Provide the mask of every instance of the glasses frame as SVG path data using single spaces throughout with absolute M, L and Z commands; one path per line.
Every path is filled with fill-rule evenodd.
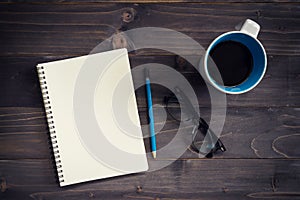
M 200 115 L 196 112 L 194 107 L 185 95 L 180 89 L 179 87 L 174 87 L 175 95 L 174 93 L 170 96 L 165 96 L 164 99 L 164 104 L 167 112 L 169 116 L 171 116 L 174 120 L 178 122 L 182 122 L 182 120 L 180 120 L 175 117 L 171 113 L 169 109 L 170 99 L 173 103 L 177 103 L 179 106 L 179 102 L 178 99 L 184 104 L 185 104 L 187 112 L 189 112 L 191 118 L 190 118 L 185 121 L 191 120 L 194 124 L 193 130 L 192 133 L 192 142 L 190 146 L 192 150 L 198 153 L 199 154 L 205 155 L 206 158 L 212 158 L 215 153 L 219 151 L 223 152 L 227 151 L 223 143 L 209 127 L 209 126 L 205 120 L 199 116 Z M 199 133 L 201 133 L 204 137 L 204 141 L 200 147 L 198 147 L 196 138 Z M 203 147 L 205 141 L 206 145 L 204 146 Z

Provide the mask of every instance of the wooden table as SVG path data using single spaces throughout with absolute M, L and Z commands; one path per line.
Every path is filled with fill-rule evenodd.
M 32 0 L 27 3 L 20 3 L 16 0 L 0 2 L 0 93 L 0 199 L 128 199 L 300 199 L 300 122 L 299 118 L 300 92 L 300 3 L 296 1 L 278 0 L 266 0 L 256 3 L 250 0 L 237 3 L 218 0 L 211 2 L 204 0 L 198 3 L 115 3 L 77 0 L 63 1 L 42 1 Z M 227 115 L 221 138 L 228 151 L 215 155 L 213 159 L 199 159 L 195 153 L 188 149 L 186 153 L 172 164 L 158 171 L 95 181 L 62 188 L 58 186 L 52 161 L 45 115 L 35 67 L 38 63 L 88 54 L 95 46 L 115 33 L 140 27 L 162 27 L 179 31 L 191 37 L 205 47 L 217 36 L 233 29 L 247 18 L 255 19 L 262 27 L 259 37 L 266 49 L 268 56 L 268 70 L 262 82 L 252 91 L 242 95 L 227 95 Z M 210 105 L 207 93 L 200 91 L 201 79 L 184 60 L 176 59 L 176 55 L 163 51 L 151 49 L 145 49 L 130 54 L 132 67 L 151 62 L 161 63 L 177 69 L 191 82 L 199 98 L 200 106 L 204 118 L 210 119 Z M 177 128 L 171 119 L 157 137 L 159 147 L 172 138 Z M 138 89 L 137 96 L 142 124 L 146 123 L 145 95 L 143 89 Z M 160 103 L 167 90 L 156 85 L 153 89 L 154 103 Z

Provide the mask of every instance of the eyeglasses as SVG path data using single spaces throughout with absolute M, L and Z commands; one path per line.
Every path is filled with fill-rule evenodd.
M 205 120 L 199 116 L 192 104 L 183 92 L 177 87 L 175 87 L 175 93 L 170 96 L 164 96 L 164 102 L 166 109 L 167 113 L 177 122 L 192 121 L 193 126 L 192 135 L 192 142 L 190 146 L 192 150 L 200 154 L 205 155 L 206 158 L 212 158 L 215 153 L 219 151 L 225 152 L 227 150 L 222 142 L 209 127 Z

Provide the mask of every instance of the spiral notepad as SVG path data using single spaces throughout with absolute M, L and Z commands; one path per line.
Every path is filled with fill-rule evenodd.
M 111 51 L 52 62 L 38 64 L 37 67 L 41 88 L 45 108 L 58 176 L 60 186 L 64 186 L 82 182 L 144 171 L 148 170 L 148 165 L 140 124 L 127 51 L 126 49 L 120 49 Z

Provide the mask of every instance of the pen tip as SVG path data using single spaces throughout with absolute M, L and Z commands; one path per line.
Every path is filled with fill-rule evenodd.
M 156 151 L 152 151 L 153 158 L 155 159 L 156 157 Z

